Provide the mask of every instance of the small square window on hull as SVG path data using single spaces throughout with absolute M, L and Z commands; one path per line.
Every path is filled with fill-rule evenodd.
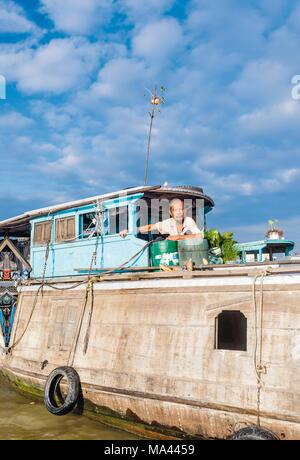
M 247 351 L 247 318 L 240 311 L 224 310 L 216 317 L 215 332 L 215 349 L 234 350 Z

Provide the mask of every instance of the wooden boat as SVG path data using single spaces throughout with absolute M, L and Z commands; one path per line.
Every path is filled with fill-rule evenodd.
M 34 226 L 55 213 L 54 220 L 61 219 L 60 212 L 66 212 L 65 217 L 70 217 L 69 209 L 78 216 L 81 206 L 90 206 L 90 202 L 80 202 L 30 213 L 0 223 L 1 231 L 25 234 L 31 221 L 31 263 L 34 275 L 19 286 L 19 296 L 9 348 L 0 357 L 1 372 L 19 389 L 42 396 L 47 378 L 52 370 L 63 365 L 75 368 L 80 378 L 86 413 L 107 423 L 146 437 L 161 438 L 184 437 L 227 438 L 247 427 L 257 427 L 261 433 L 270 432 L 280 439 L 300 439 L 300 261 L 267 262 L 230 265 L 205 265 L 190 271 L 151 271 L 146 257 L 126 271 L 110 272 L 91 270 L 92 274 L 80 274 L 87 263 L 71 257 L 62 270 L 57 261 L 59 251 L 52 240 L 53 249 L 47 248 L 50 268 L 43 263 L 47 254 L 45 243 L 35 247 L 34 237 L 39 236 L 41 241 L 47 228 L 37 233 Z M 153 194 L 181 194 L 192 199 L 201 197 L 207 210 L 214 202 L 201 191 L 157 188 L 152 189 Z M 71 243 L 60 242 L 65 259 L 72 243 L 75 249 L 81 242 L 76 238 Z M 96 265 L 102 269 L 112 265 L 108 257 L 104 266 L 100 249 Z M 128 195 L 151 193 L 150 188 L 129 191 Z M 128 257 L 120 251 L 117 266 Z M 134 220 L 129 241 L 134 242 Z M 50 235 L 59 237 L 59 233 L 52 227 Z

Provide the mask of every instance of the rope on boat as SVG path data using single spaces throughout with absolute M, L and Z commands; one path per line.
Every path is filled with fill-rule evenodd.
M 89 292 L 91 295 L 91 303 L 90 307 L 87 327 L 84 339 L 83 353 L 86 354 L 88 346 L 90 334 L 94 304 L 94 291 L 93 286 L 95 282 L 102 282 L 102 275 L 112 273 L 118 271 L 133 260 L 138 256 L 143 253 L 146 248 L 152 244 L 152 240 L 145 245 L 135 254 L 129 259 L 115 269 L 108 270 L 104 272 L 99 276 L 95 276 L 88 279 L 87 284 L 84 300 L 84 304 L 82 310 L 79 328 L 76 336 L 74 350 L 72 346 L 70 354 L 69 361 L 72 355 L 71 367 L 73 365 L 74 359 L 79 337 L 81 332 L 82 325 L 89 296 Z
M 254 367 L 256 375 L 257 387 L 257 426 L 260 427 L 260 415 L 261 393 L 264 383 L 262 378 L 262 374 L 266 374 L 266 365 L 263 364 L 262 360 L 263 338 L 263 284 L 264 278 L 270 273 L 267 268 L 254 277 L 252 285 L 252 291 L 254 311 L 255 331 L 255 344 L 253 357 L 254 359 Z M 256 282 L 259 277 L 260 279 L 260 292 L 259 311 L 257 307 L 256 296 Z
M 50 241 L 48 241 L 46 246 L 45 255 L 45 259 L 44 263 L 42 279 L 41 283 L 36 292 L 36 294 L 34 298 L 33 304 L 28 320 L 25 327 L 23 331 L 16 341 L 10 346 L 6 348 L 6 354 L 9 354 L 14 347 L 20 342 L 27 330 L 36 307 L 39 293 L 41 292 L 43 298 L 43 292 L 45 281 L 45 277 L 50 250 Z
M 86 332 L 84 340 L 83 354 L 85 355 L 87 351 L 89 341 L 91 325 L 92 318 L 94 306 L 94 295 L 93 282 L 91 282 L 89 291 L 91 294 L 91 306 L 89 312 L 88 323 Z
M 46 286 L 56 290 L 69 290 L 83 284 L 87 284 L 85 292 L 84 300 L 78 333 L 76 338 L 73 359 L 74 359 L 76 349 L 81 330 L 83 320 L 90 291 L 92 292 L 92 299 L 87 330 L 84 343 L 84 353 L 86 353 L 89 339 L 90 329 L 93 310 L 94 302 L 93 283 L 96 282 L 102 281 L 101 276 L 118 271 L 133 260 L 138 256 L 143 253 L 146 248 L 151 245 L 153 241 L 151 241 L 146 244 L 136 253 L 121 265 L 119 267 L 102 272 L 100 276 L 90 278 L 92 269 L 93 262 L 97 256 L 97 250 L 98 244 L 96 241 L 96 247 L 93 253 L 88 277 L 87 279 L 74 284 L 74 285 L 62 288 L 46 282 L 45 279 L 46 269 L 50 251 L 50 242 L 47 243 L 45 254 L 45 260 L 43 270 L 43 274 L 40 286 L 37 289 L 33 304 L 27 323 L 22 333 L 12 345 L 4 348 L 5 353 L 9 354 L 13 348 L 15 348 L 20 342 L 27 330 L 36 307 L 39 293 L 41 292 L 43 297 L 43 292 L 44 286 Z
M 87 285 L 85 292 L 84 300 L 79 323 L 78 331 L 74 340 L 74 344 L 71 348 L 68 361 L 68 365 L 73 366 L 76 351 L 89 296 L 91 292 L 91 302 L 86 333 L 84 339 L 83 353 L 86 354 L 89 341 L 94 304 L 94 295 L 93 284 L 102 280 L 102 275 L 115 272 L 119 270 L 130 262 L 147 248 L 153 242 L 151 241 L 129 259 L 118 267 L 114 269 L 107 270 L 100 275 L 90 278 L 91 268 L 97 254 L 97 245 L 92 257 L 89 274 L 87 281 L 82 281 L 66 288 L 59 288 L 49 283 L 45 283 L 45 277 L 47 262 L 49 254 L 49 242 L 47 245 L 45 256 L 45 261 L 42 281 L 36 293 L 30 315 L 25 328 L 20 336 L 10 347 L 4 349 L 1 345 L 1 349 L 5 350 L 7 355 L 20 342 L 27 330 L 37 304 L 38 295 L 40 291 L 43 293 L 43 287 L 46 285 L 54 289 L 61 290 L 71 289 L 82 284 L 86 283 Z M 260 427 L 260 415 L 261 393 L 264 383 L 262 378 L 262 374 L 266 374 L 266 366 L 262 361 L 263 339 L 263 283 L 264 279 L 270 272 L 266 269 L 253 277 L 252 292 L 254 311 L 255 333 L 255 342 L 253 358 L 254 358 L 254 367 L 256 376 L 257 388 L 257 426 Z M 260 278 L 260 292 L 259 309 L 257 308 L 256 295 L 256 281 Z
M 97 232 L 97 236 L 102 233 L 102 229 L 101 218 L 103 214 L 103 210 L 102 203 L 98 198 L 97 201 L 92 203 L 98 206 L 94 217 L 91 221 L 87 228 L 78 235 L 75 236 L 71 238 L 63 238 L 64 243 L 65 242 L 70 242 L 78 240 L 82 237 L 86 236 L 88 231 L 91 227 L 94 224 L 95 228 L 92 232 L 87 238 L 88 240 L 91 239 Z M 60 227 L 60 238 L 62 238 L 62 232 Z M 49 217 L 49 215 L 52 211 L 51 210 L 48 214 Z M 90 213 L 93 214 L 93 212 Z
M 90 329 L 94 303 L 93 283 L 97 281 L 102 281 L 101 276 L 90 278 L 92 269 L 93 263 L 97 264 L 97 253 L 100 234 L 102 234 L 101 217 L 103 212 L 102 203 L 97 201 L 97 211 L 95 214 L 96 222 L 94 234 L 97 230 L 97 237 L 95 243 L 95 249 L 92 256 L 87 280 L 84 280 L 64 288 L 53 285 L 45 282 L 45 278 L 50 249 L 50 241 L 47 242 L 45 254 L 45 258 L 41 283 L 37 290 L 29 317 L 25 327 L 23 331 L 16 341 L 11 346 L 3 348 L 1 345 L 0 348 L 8 355 L 14 347 L 21 341 L 27 330 L 36 307 L 39 293 L 41 292 L 43 297 L 45 285 L 53 289 L 63 291 L 73 289 L 80 285 L 87 284 L 80 322 L 80 325 L 76 339 L 73 359 L 74 361 L 75 352 L 77 347 L 78 339 L 80 335 L 82 323 L 89 295 L 90 289 L 92 293 L 92 299 L 87 330 L 84 342 L 84 355 L 86 352 L 89 339 Z M 101 275 L 117 272 L 123 268 L 137 257 L 142 255 L 145 249 L 152 244 L 153 240 L 146 244 L 135 254 L 117 268 L 108 270 L 101 273 Z M 50 209 L 48 216 L 50 215 L 51 211 Z
M 6 348 L 6 354 L 9 354 L 14 347 L 20 342 L 27 330 L 34 312 L 36 307 L 39 293 L 41 291 L 43 298 L 43 289 L 45 281 L 45 276 L 50 249 L 50 241 L 48 241 L 46 246 L 45 257 L 42 280 L 40 285 L 37 290 L 34 299 L 32 308 L 27 322 L 25 327 L 23 331 L 16 341 L 10 346 Z
M 90 286 L 92 286 L 92 281 L 90 280 L 87 285 L 85 292 L 83 303 L 83 305 L 81 311 L 77 333 L 75 333 L 75 336 L 71 347 L 67 365 L 72 367 L 73 365 L 77 347 L 79 338 L 81 331 L 83 320 L 85 313 L 89 295 Z
M 94 278 L 90 278 L 93 265 L 93 262 L 96 266 L 97 261 L 97 257 L 98 247 L 100 235 L 102 235 L 103 230 L 102 228 L 101 219 L 103 212 L 101 201 L 97 201 L 97 216 L 96 220 L 95 231 L 97 231 L 97 235 L 95 243 L 95 249 L 92 255 L 88 276 L 83 305 L 80 317 L 78 331 L 76 335 L 74 340 L 75 344 L 71 346 L 68 361 L 68 365 L 73 366 L 75 356 L 78 342 L 86 309 L 86 306 L 88 302 L 89 292 L 92 291 L 91 298 L 91 305 L 88 322 L 87 330 L 84 341 L 84 354 L 86 354 L 88 344 L 90 329 L 92 315 L 93 311 L 94 301 L 94 297 L 93 286 Z
M 41 284 L 38 289 L 36 293 L 31 311 L 27 322 L 25 327 L 23 331 L 19 337 L 11 346 L 7 347 L 6 348 L 6 354 L 9 354 L 14 347 L 20 342 L 28 328 L 30 322 L 37 304 L 38 296 L 40 291 L 42 291 L 43 285 Z

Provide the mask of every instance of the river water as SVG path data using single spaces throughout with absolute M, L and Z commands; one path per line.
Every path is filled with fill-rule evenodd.
M 89 419 L 85 416 L 72 414 L 72 413 L 60 417 L 50 414 L 41 402 L 37 402 L 29 397 L 26 397 L 16 392 L 1 376 L 0 381 L 0 440 L 64 440 L 68 439 L 73 440 L 133 440 L 138 438 L 126 432 L 115 430 L 100 423 Z

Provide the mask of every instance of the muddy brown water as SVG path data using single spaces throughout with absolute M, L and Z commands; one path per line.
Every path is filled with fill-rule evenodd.
M 38 402 L 30 397 L 25 396 L 14 390 L 1 376 L 0 381 L 0 440 L 107 440 L 135 440 L 140 438 L 128 433 L 108 427 L 96 421 L 91 420 L 85 416 L 73 414 L 71 413 L 60 417 L 50 414 L 46 409 L 42 402 Z

